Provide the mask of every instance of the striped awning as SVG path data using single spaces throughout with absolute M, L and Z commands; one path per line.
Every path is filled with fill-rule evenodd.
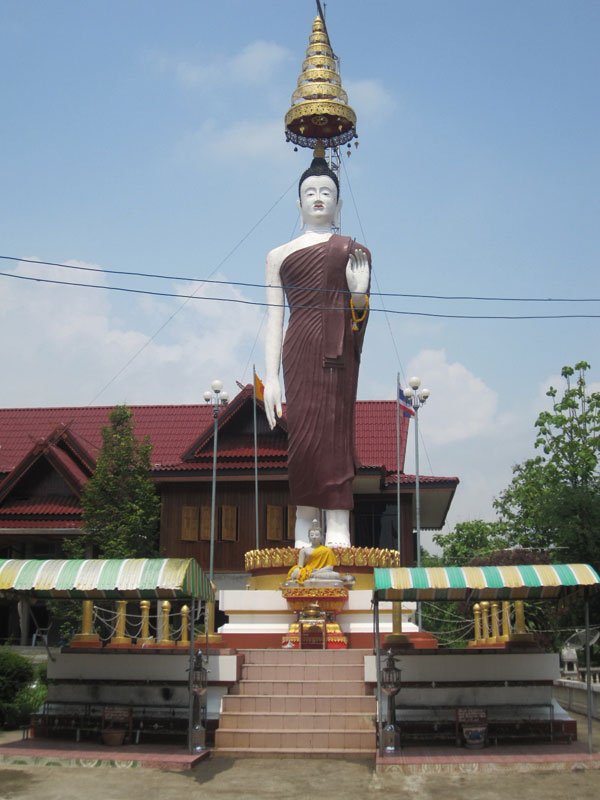
M 151 559 L 108 559 L 34 560 L 0 559 L 0 596 L 9 596 L 14 593 L 40 597 L 57 598 L 132 598 L 197 598 L 203 600 L 215 600 L 208 578 L 194 559 L 155 558 Z
M 552 565 L 526 565 L 470 567 L 402 568 L 375 568 L 374 573 L 374 594 L 378 600 L 445 600 L 452 601 L 469 599 L 476 600 L 542 599 L 555 598 L 583 587 L 594 589 L 600 588 L 600 576 L 591 566 L 584 564 L 556 564 Z

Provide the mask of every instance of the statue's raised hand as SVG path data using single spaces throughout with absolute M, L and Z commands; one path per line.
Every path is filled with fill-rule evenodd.
M 264 401 L 265 411 L 270 428 L 273 429 L 276 423 L 275 412 L 279 418 L 282 416 L 282 394 L 280 382 L 278 378 L 266 378 L 264 388 Z
M 346 277 L 349 290 L 353 294 L 367 294 L 369 283 L 369 266 L 367 254 L 365 251 L 357 248 L 354 252 L 349 255 L 348 261 L 346 267 Z

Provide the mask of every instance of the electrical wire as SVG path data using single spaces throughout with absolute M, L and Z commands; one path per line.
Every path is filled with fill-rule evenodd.
M 0 276 L 33 282 L 90 289 L 95 289 L 170 298 L 181 299 L 185 300 L 146 343 L 142 346 L 136 355 L 148 346 L 158 334 L 190 300 L 235 303 L 245 305 L 267 307 L 281 307 L 281 304 L 235 298 L 198 296 L 197 294 L 186 295 L 170 292 L 161 292 L 152 290 L 65 281 L 58 281 L 46 278 L 18 275 L 12 273 L 0 272 Z M 413 316 L 429 318 L 479 320 L 530 320 L 563 319 L 600 319 L 600 314 L 562 314 L 540 315 L 479 315 L 434 313 L 381 308 L 370 306 L 370 311 L 403 316 Z M 290 309 L 333 311 L 338 310 L 325 306 L 299 305 L 290 305 Z M 134 355 L 123 369 L 137 356 Z M 91 402 L 105 390 L 103 388 Z
M 250 282 L 212 279 L 210 278 L 230 257 L 244 240 L 242 239 L 206 278 L 198 278 L 112 269 L 101 267 L 93 267 L 4 255 L 0 255 L 0 260 L 5 260 L 86 272 L 173 281 L 262 289 L 269 288 L 269 284 Z M 566 303 L 585 303 L 600 302 L 600 298 L 562 297 L 521 297 L 458 295 L 439 295 L 412 293 L 371 291 L 370 296 L 395 298 L 452 301 L 495 302 Z M 330 289 L 319 287 L 310 287 L 311 291 L 326 293 L 337 292 L 351 294 L 349 290 Z M 298 223 L 297 218 L 290 238 L 292 239 Z M 359 224 L 366 245 L 366 237 L 359 219 Z M 307 288 L 285 285 L 284 289 Z M 254 230 L 255 226 L 248 233 L 245 238 Z M 353 198 L 352 191 L 349 184 L 350 193 Z M 0 273 L 5 275 L 10 273 Z

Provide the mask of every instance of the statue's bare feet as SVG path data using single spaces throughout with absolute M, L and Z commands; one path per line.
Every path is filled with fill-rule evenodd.
M 327 524 L 326 537 L 326 546 L 332 548 L 349 548 L 351 545 L 350 541 L 349 518 L 349 510 L 326 510 L 326 517 Z

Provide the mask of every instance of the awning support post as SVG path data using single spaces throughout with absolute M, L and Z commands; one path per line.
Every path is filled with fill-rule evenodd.
M 382 708 L 381 671 L 380 634 L 379 600 L 375 595 L 374 602 L 375 641 L 376 666 L 377 682 L 377 718 L 378 744 L 380 757 L 383 757 L 383 731 Z
M 190 635 L 189 636 L 189 665 L 188 688 L 189 695 L 188 716 L 188 754 L 193 755 L 193 728 L 194 722 L 193 718 L 194 702 L 194 677 L 195 655 L 194 646 L 195 648 L 195 633 L 194 626 L 196 615 L 196 598 L 191 598 L 191 612 L 189 616 Z
M 588 734 L 588 752 L 593 754 L 592 725 L 592 696 L 591 673 L 590 640 L 589 609 L 589 592 L 586 587 L 585 592 L 585 632 L 586 636 L 585 641 L 586 680 L 586 687 Z

